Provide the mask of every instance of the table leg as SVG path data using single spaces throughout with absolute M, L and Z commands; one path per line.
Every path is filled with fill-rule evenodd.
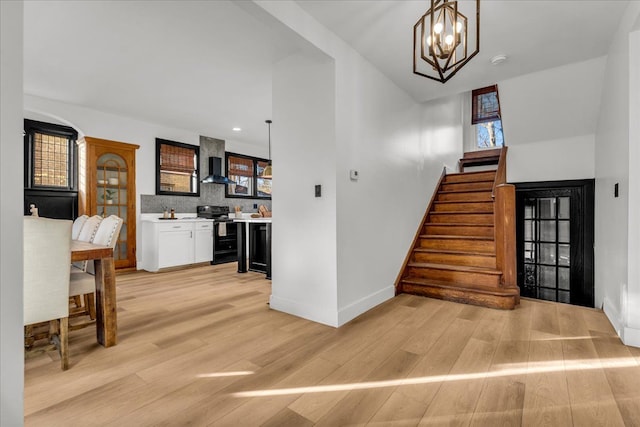
M 116 283 L 114 259 L 110 257 L 95 260 L 96 300 L 96 319 L 97 341 L 106 348 L 117 344 L 117 323 L 116 300 Z

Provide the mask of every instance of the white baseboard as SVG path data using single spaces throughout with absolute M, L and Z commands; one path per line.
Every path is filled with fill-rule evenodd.
M 640 329 L 635 328 L 625 327 L 622 339 L 625 345 L 629 346 L 638 347 L 640 348 Z
M 614 328 L 618 336 L 622 339 L 623 335 L 623 321 L 621 315 L 616 307 L 605 297 L 603 304 L 603 310 L 608 319 Z
M 395 286 L 390 286 L 365 297 L 338 310 L 338 326 L 341 326 L 363 313 L 380 304 L 394 297 L 395 295 Z
M 619 312 L 609 300 L 605 297 L 603 307 L 603 311 L 614 328 L 617 334 L 625 345 L 629 346 L 640 347 L 640 329 L 627 327 Z
M 334 327 L 338 327 L 343 325 L 354 318 L 389 299 L 393 298 L 395 294 L 395 286 L 388 287 L 362 298 L 337 311 L 327 310 L 323 310 L 314 305 L 305 304 L 271 295 L 270 300 L 270 308 L 289 314 Z
M 320 309 L 316 306 L 301 303 L 297 301 L 294 301 L 277 297 L 272 294 L 270 298 L 270 308 L 279 311 L 333 327 L 338 327 L 338 316 L 337 311 L 327 310 Z

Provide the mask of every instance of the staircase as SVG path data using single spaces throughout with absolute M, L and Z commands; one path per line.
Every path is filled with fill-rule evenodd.
M 512 309 L 519 304 L 519 290 L 515 282 L 515 188 L 505 183 L 506 171 L 506 148 L 502 148 L 497 170 L 490 171 L 443 174 L 415 239 L 396 286 L 396 293 L 406 293 L 501 309 Z

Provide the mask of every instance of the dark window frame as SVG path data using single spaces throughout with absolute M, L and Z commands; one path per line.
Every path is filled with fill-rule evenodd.
M 32 120 L 24 118 L 24 188 L 27 189 L 52 191 L 69 192 L 78 192 L 78 180 L 77 176 L 78 168 L 78 163 L 77 144 L 78 134 L 76 130 L 71 127 L 62 125 Z M 68 142 L 68 153 L 67 170 L 68 186 L 55 186 L 39 185 L 35 184 L 34 173 L 34 158 L 35 152 L 34 135 L 37 133 L 66 138 Z
M 501 120 L 501 111 L 498 87 L 496 83 L 493 85 L 478 89 L 474 89 L 472 92 L 472 117 L 471 117 L 473 125 L 481 123 L 491 122 L 492 121 Z M 480 111 L 478 111 L 478 98 L 481 96 L 487 94 L 495 92 L 496 97 L 497 101 L 497 111 L 493 111 L 491 115 L 479 117 Z
M 185 196 L 194 197 L 199 197 L 200 195 L 200 148 L 199 146 L 164 139 L 156 138 L 156 159 L 155 163 L 156 167 L 156 188 L 155 195 L 162 195 Z M 160 162 L 161 156 L 161 145 L 165 144 L 182 148 L 192 149 L 197 157 L 195 164 L 196 180 L 195 178 L 196 188 L 194 192 L 186 192 L 162 190 L 161 187 L 161 166 Z
M 227 172 L 227 177 L 229 177 L 229 157 L 237 157 L 252 160 L 253 162 L 253 169 L 252 186 L 253 190 L 252 194 L 248 195 L 231 194 L 229 191 L 229 185 L 225 185 L 225 198 L 252 199 L 271 200 L 273 196 L 258 196 L 258 162 L 264 162 L 268 163 L 269 159 L 262 158 L 231 152 L 225 152 L 225 169 Z

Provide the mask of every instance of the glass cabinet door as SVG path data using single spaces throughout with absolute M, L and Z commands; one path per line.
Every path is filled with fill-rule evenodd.
M 128 206 L 128 182 L 129 178 L 125 160 L 119 155 L 112 153 L 106 153 L 99 156 L 96 165 L 96 175 L 97 190 L 95 193 L 97 198 L 96 205 L 98 208 L 97 212 L 104 217 L 115 215 L 123 219 L 123 223 L 114 252 L 114 261 L 127 259 L 127 236 L 128 214 L 127 210 Z

